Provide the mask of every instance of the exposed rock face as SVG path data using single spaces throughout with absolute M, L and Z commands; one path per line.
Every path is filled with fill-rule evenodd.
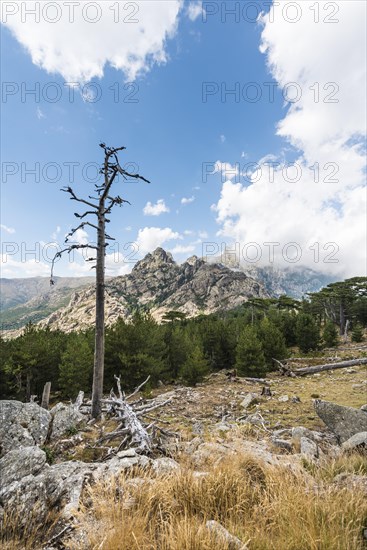
M 365 412 L 354 408 L 341 406 L 330 402 L 319 400 L 315 400 L 315 411 L 333 433 L 338 437 L 341 442 L 344 442 L 356 434 L 367 431 L 367 416 Z
M 342 446 L 343 450 L 348 451 L 357 449 L 359 450 L 363 450 L 367 451 L 367 432 L 362 432 L 356 434 L 343 443 Z
M 52 408 L 50 412 L 52 419 L 52 428 L 50 436 L 51 440 L 59 437 L 63 435 L 68 430 L 73 429 L 79 427 L 86 422 L 86 417 L 77 410 L 77 408 L 72 405 L 66 405 L 62 403 L 58 403 L 55 407 Z
M 8 451 L 26 446 L 41 445 L 45 442 L 48 432 L 51 415 L 47 410 L 43 409 L 35 403 L 23 403 L 16 401 L 5 400 L 0 402 L 0 456 L 5 455 Z
M 158 248 L 136 264 L 130 274 L 110 279 L 107 286 L 109 291 L 106 297 L 106 324 L 111 325 L 120 317 L 128 320 L 136 309 L 149 309 L 154 317 L 159 321 L 167 310 L 178 310 L 190 317 L 203 313 L 207 314 L 222 310 L 232 309 L 244 303 L 251 297 L 268 297 L 263 285 L 242 272 L 236 272 L 220 264 L 210 264 L 194 256 L 181 265 L 177 264 L 170 253 Z M 39 324 L 67 331 L 89 328 L 95 322 L 94 287 L 78 291 L 73 295 L 69 305 L 55 312 Z

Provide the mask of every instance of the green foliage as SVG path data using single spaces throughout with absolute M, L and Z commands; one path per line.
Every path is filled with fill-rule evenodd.
M 332 321 L 328 321 L 325 325 L 322 333 L 323 341 L 326 347 L 333 347 L 337 346 L 339 341 L 338 336 L 338 332 L 335 325 Z
M 355 324 L 352 330 L 351 337 L 351 338 L 353 342 L 359 343 L 363 341 L 363 330 L 361 325 L 359 324 Z
M 251 326 L 246 326 L 241 333 L 238 343 L 236 353 L 236 363 L 235 365 L 237 370 L 240 375 L 251 376 L 264 374 L 266 365 L 265 358 L 261 343 L 258 337 L 255 329 Z
M 188 356 L 186 360 L 182 366 L 180 370 L 180 376 L 186 385 L 195 386 L 197 383 L 202 381 L 205 375 L 209 372 L 208 363 L 204 356 L 203 352 L 198 344 L 196 344 L 193 349 Z
M 257 331 L 268 370 L 272 368 L 273 363 L 272 358 L 278 359 L 279 360 L 286 357 L 288 353 L 283 334 L 281 332 L 274 323 L 267 318 L 264 318 L 261 322 Z
M 70 398 L 75 398 L 80 390 L 88 391 L 91 386 L 93 371 L 94 356 L 93 349 L 89 337 L 84 333 L 73 333 L 68 340 L 66 348 L 61 357 L 59 376 L 59 381 L 60 387 L 64 396 Z
M 44 451 L 46 455 L 46 462 L 50 465 L 52 465 L 54 462 L 56 457 L 55 452 L 53 449 L 48 446 L 45 445 L 40 447 L 42 451 Z
M 320 339 L 320 332 L 318 324 L 315 321 L 311 314 L 303 313 L 299 313 L 296 324 L 296 332 L 297 344 L 302 352 L 307 353 L 312 350 L 317 349 Z

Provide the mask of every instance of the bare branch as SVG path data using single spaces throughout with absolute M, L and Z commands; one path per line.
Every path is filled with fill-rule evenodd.
M 131 394 L 126 397 L 126 400 L 130 399 L 132 397 L 137 394 L 144 385 L 149 381 L 150 377 L 150 375 L 149 374 L 145 381 L 140 384 Z
M 60 190 L 62 191 L 70 194 L 71 196 L 71 200 L 75 200 L 79 202 L 81 202 L 93 208 L 98 209 L 98 205 L 96 205 L 90 202 L 83 199 L 78 198 L 74 192 L 71 187 L 68 186 Z

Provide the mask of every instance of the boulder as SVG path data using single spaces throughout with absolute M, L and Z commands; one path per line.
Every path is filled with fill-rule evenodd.
M 367 416 L 365 412 L 355 408 L 342 406 L 331 402 L 323 401 L 318 399 L 314 401 L 315 410 L 318 415 L 328 427 L 338 438 L 340 442 L 344 442 L 354 435 L 358 433 L 367 431 Z
M 272 444 L 276 447 L 286 450 L 288 452 L 292 452 L 293 448 L 292 449 L 292 444 L 288 441 L 283 439 L 277 438 L 276 437 L 271 439 Z
M 319 451 L 318 447 L 316 443 L 310 439 L 306 437 L 301 437 L 300 440 L 300 451 L 303 456 L 311 460 L 313 460 L 319 457 Z
M 46 440 L 51 419 L 50 413 L 35 403 L 23 403 L 18 401 L 6 400 L 0 401 L 0 458 L 8 452 L 15 449 L 37 445 L 42 445 Z
M 365 432 L 361 432 L 354 435 L 342 444 L 342 447 L 344 451 L 358 450 L 366 450 L 367 452 L 367 431 Z
M 245 409 L 258 402 L 258 395 L 255 393 L 248 393 L 245 397 L 241 403 L 241 407 Z
M 56 439 L 64 435 L 70 430 L 74 430 L 80 427 L 86 423 L 86 416 L 79 412 L 78 408 L 73 405 L 66 405 L 62 403 L 59 403 L 52 408 L 50 412 L 52 419 L 52 425 L 50 437 L 50 441 Z
M 180 467 L 179 465 L 174 459 L 166 457 L 161 457 L 163 458 L 158 458 L 153 461 L 152 466 L 153 471 L 158 475 L 166 474 L 169 473 L 177 471 L 181 468 Z

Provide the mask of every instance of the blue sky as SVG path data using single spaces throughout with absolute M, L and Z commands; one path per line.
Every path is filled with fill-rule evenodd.
M 132 266 L 123 257 L 126 243 L 135 242 L 134 247 L 125 249 L 137 258 L 159 245 L 172 251 L 178 261 L 209 249 L 204 243 L 213 242 L 218 251 L 222 242 L 235 249 L 243 261 L 250 263 L 259 250 L 262 264 L 271 260 L 269 242 L 275 243 L 275 261 L 281 265 L 302 265 L 347 276 L 364 274 L 365 262 L 364 113 L 365 82 L 364 31 L 360 23 L 364 2 L 338 2 L 338 14 L 334 14 L 320 1 L 318 24 L 308 2 L 302 2 L 300 21 L 297 11 L 283 11 L 267 2 L 172 2 L 130 2 L 136 12 L 137 23 L 114 22 L 110 10 L 96 24 L 80 19 L 70 23 L 62 12 L 62 24 L 49 22 L 54 13 L 41 14 L 39 23 L 29 14 L 2 12 L 2 173 L 1 189 L 2 265 L 3 277 L 47 275 L 53 250 L 44 243 L 62 243 L 64 235 L 75 225 L 73 212 L 82 210 L 59 189 L 70 183 L 79 196 L 91 194 L 95 169 L 86 165 L 103 161 L 99 141 L 115 146 L 125 145 L 128 149 L 120 157 L 121 165 L 130 162 L 153 183 L 117 182 L 114 190 L 132 203 L 114 211 L 108 230 L 118 241 L 107 267 L 110 274 L 125 274 Z M 56 270 L 58 276 L 90 274 L 78 254 L 73 263 L 61 261 Z M 279 163 L 271 181 L 268 161 Z M 296 102 L 285 101 L 300 90 L 302 97 Z M 339 49 L 344 72 L 343 77 L 335 55 Z M 302 173 L 295 183 L 292 162 Z M 259 178 L 251 162 L 263 167 Z M 71 94 L 69 82 L 78 82 L 78 88 Z M 237 87 L 240 97 L 224 93 Z M 82 243 L 88 236 L 79 232 L 77 237 Z M 318 164 L 321 181 L 314 181 Z M 256 14 L 262 12 L 262 21 L 254 21 Z M 96 92 L 101 96 L 96 102 L 90 94 Z M 258 101 L 252 101 L 254 91 L 260 95 Z M 120 19 L 128 14 L 130 8 L 118 15 Z M 228 12 L 238 9 L 236 17 Z M 336 21 L 326 25 L 325 18 Z M 256 243 L 251 251 L 247 244 Z M 36 248 L 36 254 L 25 253 Z

